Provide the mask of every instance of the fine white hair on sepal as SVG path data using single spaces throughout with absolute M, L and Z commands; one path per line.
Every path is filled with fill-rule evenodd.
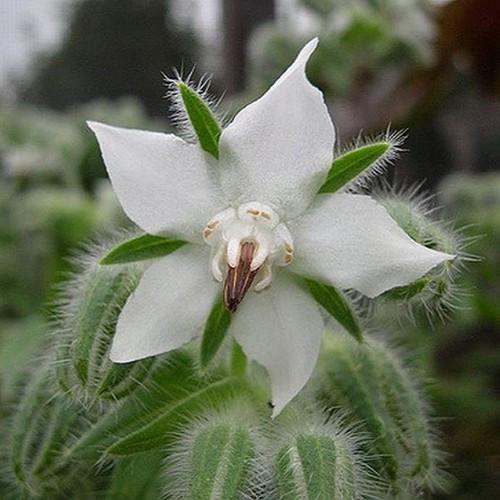
M 218 98 L 211 94 L 210 89 L 212 81 L 212 75 L 205 73 L 197 81 L 193 78 L 196 68 L 194 65 L 191 70 L 185 74 L 183 68 L 179 69 L 173 68 L 173 77 L 163 73 L 164 83 L 167 89 L 165 97 L 170 103 L 170 117 L 179 135 L 188 142 L 193 143 L 197 142 L 197 137 L 185 108 L 179 89 L 179 83 L 183 83 L 188 86 L 196 92 L 210 109 L 222 128 L 229 122 L 229 116 L 220 110 L 220 104 L 224 96 L 224 93 Z
M 395 161 L 404 150 L 402 146 L 407 137 L 407 130 L 391 131 L 390 124 L 384 133 L 367 137 L 363 137 L 360 133 L 356 138 L 346 145 L 340 146 L 337 152 L 336 157 L 357 148 L 381 142 L 385 142 L 389 144 L 389 149 L 367 169 L 343 187 L 344 192 L 356 193 L 363 192 L 369 189 L 375 179 L 385 172 L 388 167 L 394 164 Z
M 246 480 L 240 486 L 238 498 L 247 499 L 264 498 L 269 489 L 271 465 L 263 452 L 265 448 L 265 439 L 260 429 L 260 424 L 263 416 L 257 414 L 247 401 L 236 399 L 217 410 L 208 409 L 200 415 L 190 419 L 190 424 L 178 432 L 174 440 L 174 444 L 169 447 L 167 457 L 164 463 L 163 482 L 163 499 L 191 498 L 191 487 L 193 483 L 195 470 L 193 465 L 196 449 L 196 444 L 201 435 L 223 426 L 232 432 L 244 431 L 251 441 L 253 448 L 252 452 L 248 454 L 246 466 Z M 217 476 L 225 476 L 230 449 L 226 449 L 223 453 L 220 465 L 215 472 Z M 223 485 L 219 483 L 220 478 L 214 477 L 214 490 Z M 212 490 L 213 497 L 219 498 Z
M 304 398 L 290 408 L 294 410 L 283 413 L 266 432 L 266 441 L 268 445 L 266 455 L 272 458 L 275 470 L 281 471 L 281 481 L 288 477 L 306 499 L 308 488 L 307 481 L 302 469 L 303 465 L 298 453 L 298 442 L 304 438 L 312 438 L 318 441 L 329 438 L 335 446 L 335 460 L 332 464 L 326 463 L 322 466 L 331 468 L 326 472 L 335 475 L 335 498 L 344 498 L 347 491 L 356 499 L 373 500 L 381 498 L 387 486 L 383 480 L 370 464 L 374 458 L 369 437 L 364 431 L 362 424 L 353 423 L 349 414 L 339 409 L 332 410 L 310 399 Z M 280 497 L 278 480 L 276 477 L 268 498 L 276 498 Z M 287 471 L 283 461 L 287 462 L 291 468 Z
M 416 311 L 423 311 L 430 323 L 436 319 L 444 323 L 455 310 L 462 308 L 468 293 L 458 279 L 469 263 L 479 261 L 478 257 L 467 250 L 478 238 L 464 235 L 466 228 L 457 228 L 455 222 L 447 220 L 441 216 L 441 208 L 437 202 L 437 195 L 429 193 L 422 189 L 423 182 L 411 185 L 401 184 L 390 186 L 382 180 L 372 191 L 373 198 L 383 205 L 391 216 L 412 239 L 429 248 L 457 256 L 453 259 L 434 268 L 423 278 L 429 281 L 422 291 L 402 301 L 406 314 L 398 316 L 402 321 L 409 319 L 416 323 Z
M 440 450 L 442 442 L 435 420 L 434 412 L 426 394 L 427 381 L 423 375 L 412 351 L 403 347 L 401 337 L 389 340 L 393 333 L 374 331 L 362 346 L 347 335 L 330 335 L 325 337 L 324 369 L 318 373 L 310 388 L 312 396 L 323 402 L 334 417 L 341 407 L 349 422 L 357 422 L 367 434 L 367 443 L 372 457 L 365 457 L 385 479 L 390 492 L 400 491 L 401 495 L 381 495 L 375 498 L 416 498 L 421 490 L 446 491 L 450 477 L 446 461 L 448 455 Z M 393 476 L 386 475 L 387 467 L 391 462 L 397 463 L 398 472 Z M 365 424 L 373 417 L 380 418 L 383 424 L 380 428 Z M 347 363 L 334 363 L 336 359 L 351 360 Z M 380 445 L 387 438 L 386 445 Z M 357 386 L 360 390 L 352 390 Z M 367 416 L 372 411 L 372 417 Z
M 52 365 L 52 373 L 55 379 L 54 384 L 62 393 L 69 394 L 85 406 L 103 408 L 109 404 L 100 398 L 101 383 L 112 366 L 108 358 L 111 340 L 114 332 L 114 318 L 118 317 L 124 301 L 136 286 L 145 267 L 144 263 L 135 263 L 123 265 L 102 266 L 98 263 L 102 257 L 118 244 L 139 234 L 136 230 L 121 230 L 105 235 L 99 236 L 82 244 L 69 258 L 72 271 L 68 273 L 65 280 L 56 289 L 57 293 L 51 319 L 52 347 L 49 361 Z M 101 299 L 107 303 L 99 301 L 96 306 L 104 306 L 105 310 L 95 312 L 104 316 L 93 334 L 93 343 L 88 360 L 88 380 L 84 385 L 76 374 L 74 362 L 74 349 L 87 314 L 91 314 L 89 299 L 89 290 L 93 288 L 99 275 L 103 275 L 104 286 L 112 286 L 113 281 L 119 276 L 119 289 L 111 295 L 109 290 Z M 137 375 L 131 369 L 129 381 Z M 109 398 L 116 398 L 111 391 Z M 140 385 L 140 380 L 136 380 L 136 385 Z

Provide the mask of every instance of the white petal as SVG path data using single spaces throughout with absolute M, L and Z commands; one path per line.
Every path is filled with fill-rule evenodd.
M 323 182 L 331 166 L 335 132 L 321 92 L 310 84 L 305 73 L 306 63 L 317 45 L 316 38 L 303 48 L 295 61 L 263 96 L 243 109 L 223 132 L 220 141 L 221 181 L 223 189 L 237 202 L 258 201 L 272 206 L 283 216 L 285 211 L 290 218 L 303 212 Z
M 96 134 L 113 187 L 127 215 L 140 227 L 148 233 L 167 233 L 176 235 L 189 241 L 202 242 L 202 229 L 211 216 L 225 208 L 220 193 L 210 174 L 205 155 L 197 145 L 189 144 L 174 135 L 113 127 L 95 122 L 88 122 L 89 126 Z
M 231 332 L 243 349 L 247 356 L 265 367 L 270 375 L 274 408 L 273 416 L 278 415 L 284 407 L 302 388 L 308 380 L 314 368 L 319 352 L 324 325 L 318 308 L 307 293 L 297 286 L 285 273 L 281 272 L 274 279 L 271 287 L 259 293 L 249 292 L 242 303 L 231 324 Z
M 215 301 L 220 286 L 212 279 L 208 269 L 209 249 L 194 245 L 187 245 L 174 253 L 155 262 L 148 268 L 135 291 L 129 298 L 119 318 L 110 356 L 112 361 L 120 363 L 129 362 L 176 349 L 201 333 L 205 322 Z
M 304 217 L 289 226 L 296 246 L 296 252 L 292 270 L 327 282 L 342 288 L 353 288 L 370 297 L 374 297 L 389 289 L 411 283 L 440 263 L 454 258 L 454 256 L 429 249 L 415 242 L 400 228 L 383 207 L 370 197 L 362 195 L 337 194 L 319 196 Z

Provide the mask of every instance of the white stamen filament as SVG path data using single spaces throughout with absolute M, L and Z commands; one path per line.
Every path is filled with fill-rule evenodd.
M 203 231 L 203 236 L 206 243 L 214 248 L 212 255 L 211 270 L 213 276 L 217 281 L 222 282 L 228 267 L 236 268 L 240 259 L 242 243 L 251 242 L 255 245 L 255 250 L 250 267 L 251 271 L 258 271 L 253 289 L 260 292 L 271 284 L 273 274 L 272 269 L 273 265 L 284 266 L 288 265 L 292 262 L 294 250 L 292 237 L 287 227 L 279 221 L 277 214 L 269 207 L 258 202 L 250 202 L 239 206 L 237 210 L 230 208 L 223 211 L 214 216 L 207 224 Z

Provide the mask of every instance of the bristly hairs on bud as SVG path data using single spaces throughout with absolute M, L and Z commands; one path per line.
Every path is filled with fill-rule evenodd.
M 346 192 L 356 193 L 365 192 L 370 188 L 374 180 L 384 173 L 388 167 L 392 166 L 394 163 L 405 150 L 402 146 L 407 137 L 407 130 L 390 131 L 390 123 L 385 132 L 377 135 L 363 137 L 362 132 L 354 139 L 344 145 L 337 146 L 336 157 L 349 152 L 351 150 L 378 143 L 387 143 L 389 146 L 388 150 L 376 161 L 368 168 L 350 182 L 344 186 L 342 190 Z
M 107 358 L 113 334 L 114 324 L 126 299 L 136 286 L 145 267 L 143 263 L 138 263 L 103 267 L 99 265 L 100 259 L 112 248 L 125 239 L 137 235 L 128 231 L 120 231 L 104 237 L 100 237 L 86 243 L 69 258 L 73 270 L 62 284 L 58 286 L 58 298 L 55 302 L 55 308 L 52 319 L 53 347 L 50 359 L 55 377 L 60 390 L 88 406 L 100 400 L 101 391 L 107 390 L 102 384 L 115 384 L 115 388 L 121 388 L 120 384 L 124 384 L 123 365 L 117 365 L 119 373 L 109 372 L 115 369 L 113 363 Z M 97 277 L 103 272 L 107 274 L 109 279 L 104 280 L 106 286 L 111 286 L 114 279 L 119 279 L 119 292 L 106 295 L 107 304 L 95 303 L 95 307 L 107 307 L 95 326 L 85 361 L 86 365 L 84 381 L 75 366 L 75 355 L 74 350 L 81 324 L 93 312 L 87 310 L 90 306 L 88 302 L 89 288 Z M 109 389 L 109 397 L 104 399 L 114 399 L 113 390 Z M 131 366 L 130 376 L 137 376 Z M 136 385 L 140 384 L 142 379 L 137 379 Z M 113 374 L 112 380 L 106 380 Z
M 259 426 L 262 419 L 246 400 L 237 399 L 217 411 L 212 409 L 195 418 L 179 432 L 173 445 L 169 447 L 164 466 L 163 480 L 164 490 L 163 498 L 169 499 L 186 498 L 215 498 L 215 491 L 208 491 L 207 487 L 219 491 L 217 498 L 236 498 L 228 495 L 227 483 L 232 483 L 238 494 L 237 498 L 248 499 L 265 498 L 271 482 L 269 470 L 271 465 L 263 451 L 265 450 L 265 441 Z M 213 485 L 204 484 L 202 496 L 200 488 L 195 486 L 197 478 L 210 471 L 204 469 L 203 465 L 213 468 L 211 477 Z M 224 444 L 216 439 L 218 433 L 227 440 Z M 236 448 L 238 436 L 247 438 Z M 207 464 L 202 464 L 200 454 L 207 460 Z M 238 475 L 241 482 L 235 481 L 234 473 Z M 212 453 L 212 461 L 207 457 Z M 206 453 L 200 453 L 202 449 Z M 217 452 L 218 447 L 222 448 Z M 233 463 L 228 462 L 232 459 Z M 235 468 L 232 472 L 231 467 Z
M 469 263 L 478 261 L 478 257 L 466 251 L 478 238 L 463 235 L 466 228 L 456 228 L 453 222 L 444 220 L 439 214 L 441 208 L 434 203 L 436 196 L 421 190 L 422 183 L 409 186 L 403 185 L 390 186 L 384 180 L 372 191 L 372 196 L 383 205 L 391 216 L 412 239 L 429 248 L 443 252 L 456 255 L 455 259 L 447 261 L 433 269 L 416 283 L 387 292 L 383 297 L 400 299 L 405 307 L 405 317 L 415 322 L 416 311 L 423 310 L 430 323 L 435 319 L 445 322 L 454 310 L 463 307 L 467 293 L 458 278 Z
M 197 143 L 197 137 L 184 105 L 179 88 L 179 83 L 183 83 L 195 91 L 210 109 L 222 128 L 230 121 L 229 113 L 220 111 L 220 104 L 225 94 L 222 94 L 218 99 L 210 93 L 210 88 L 212 81 L 212 75 L 204 73 L 197 82 L 193 78 L 196 68 L 194 65 L 190 72 L 184 75 L 184 68 L 179 69 L 174 68 L 172 78 L 163 72 L 164 83 L 167 89 L 165 97 L 170 102 L 170 117 L 180 136 L 189 143 Z
M 450 476 L 447 471 L 447 454 L 441 450 L 441 439 L 435 423 L 434 413 L 428 401 L 424 380 L 412 357 L 400 348 L 396 348 L 379 334 L 370 336 L 362 346 L 348 335 L 325 336 L 325 349 L 320 358 L 321 367 L 311 385 L 311 391 L 328 409 L 328 413 L 334 415 L 342 408 L 348 423 L 359 425 L 366 434 L 364 459 L 386 479 L 390 498 L 401 499 L 415 498 L 422 491 L 446 491 L 449 486 Z M 386 494 L 377 498 L 387 498 Z
M 367 450 L 371 448 L 367 436 L 360 425 L 349 422 L 348 415 L 338 408 L 335 412 L 328 412 L 316 401 L 302 399 L 277 418 L 267 435 L 268 450 L 266 454 L 273 458 L 275 476 L 269 498 L 294 498 L 307 499 L 322 493 L 318 498 L 351 498 L 355 500 L 373 500 L 382 498 L 388 486 L 370 464 L 373 458 Z M 307 449 L 310 444 L 323 459 L 316 461 Z M 319 466 L 317 470 L 307 470 L 315 464 Z
M 414 439 L 418 449 L 415 453 L 418 466 L 412 465 L 411 474 L 404 480 L 399 481 L 401 490 L 397 498 L 403 500 L 420 494 L 424 491 L 439 492 L 447 492 L 453 480 L 448 464 L 449 453 L 443 449 L 444 444 L 442 432 L 439 427 L 440 419 L 436 415 L 428 389 L 432 382 L 416 363 L 415 354 L 396 342 L 379 333 L 372 338 L 372 359 L 379 363 L 386 378 L 382 392 L 387 391 L 386 397 L 389 401 L 392 395 L 400 398 L 401 412 L 394 415 L 406 440 L 407 445 Z M 411 454 L 407 449 L 398 462 L 402 465 L 408 460 Z M 395 411 L 394 407 L 389 411 Z
M 85 431 L 98 416 L 97 414 L 86 414 L 81 406 L 71 401 L 63 395 L 54 393 L 51 369 L 49 363 L 44 363 L 33 375 L 21 392 L 17 406 L 6 422 L 9 438 L 2 443 L 0 476 L 7 484 L 13 498 L 38 497 L 48 498 L 59 497 L 63 489 L 75 487 L 90 471 L 92 464 L 84 461 L 73 463 L 70 469 L 62 467 L 60 460 L 81 433 Z

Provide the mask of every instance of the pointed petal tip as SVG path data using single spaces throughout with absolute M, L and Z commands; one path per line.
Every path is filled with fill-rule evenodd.
M 112 127 L 103 123 L 91 120 L 87 120 L 86 123 L 89 129 L 97 136 L 98 136 L 98 134 L 108 130 L 110 130 L 114 127 Z
M 296 63 L 298 62 L 305 65 L 308 61 L 313 53 L 316 49 L 319 43 L 319 37 L 315 37 L 306 43 L 300 51 L 296 59 Z
M 455 260 L 457 257 L 457 255 L 447 253 L 438 251 L 434 251 L 436 255 L 436 262 L 434 266 L 432 267 L 435 267 L 449 261 Z
M 272 418 L 273 420 L 278 417 L 281 413 L 285 406 L 286 405 L 282 403 L 278 404 L 274 404 L 274 401 L 273 403 L 273 408 L 271 416 L 271 420 Z
M 122 353 L 117 352 L 115 351 L 117 350 L 112 348 L 110 352 L 109 359 L 114 363 L 119 364 L 123 364 L 135 361 L 139 358 L 136 357 L 126 356 Z
M 167 351 L 158 349 L 157 351 L 145 351 L 140 348 L 135 348 L 131 346 L 117 346 L 115 341 L 113 342 L 110 350 L 109 359 L 114 363 L 121 364 L 125 364 L 130 363 L 144 359 L 150 357 L 157 356 L 162 354 Z
M 311 52 L 315 50 L 319 44 L 319 38 L 320 37 L 316 36 L 313 38 L 308 42 L 307 42 L 302 50 L 306 49 L 306 48 L 310 50 Z
M 86 120 L 86 123 L 89 128 L 94 131 L 95 128 L 97 128 L 102 125 L 100 122 L 98 122 L 91 120 Z

